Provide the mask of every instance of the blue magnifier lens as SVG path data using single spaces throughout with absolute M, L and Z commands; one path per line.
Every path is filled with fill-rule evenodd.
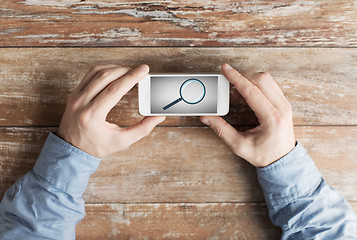
M 204 85 L 200 80 L 193 78 L 191 78 L 182 83 L 182 84 L 179 91 L 180 97 L 172 102 L 163 107 L 163 110 L 165 110 L 180 102 L 181 101 L 183 101 L 189 104 L 196 104 L 202 101 L 205 96 L 206 92 L 206 89 Z
M 197 79 L 188 79 L 181 85 L 180 90 L 180 95 L 183 101 L 184 101 L 189 104 L 196 104 L 202 101 L 205 95 L 206 91 L 204 84 L 199 80 Z

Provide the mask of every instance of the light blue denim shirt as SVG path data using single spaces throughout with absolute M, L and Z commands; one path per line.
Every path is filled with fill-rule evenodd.
M 50 132 L 34 168 L 8 189 L 0 205 L 0 239 L 75 239 L 75 227 L 83 218 L 85 214 L 84 203 L 82 196 L 87 186 L 90 175 L 94 173 L 98 167 L 100 160 L 84 152 L 64 141 Z M 300 143 L 287 155 L 278 161 L 264 168 L 257 168 L 258 178 L 264 193 L 270 217 L 274 224 L 281 227 L 283 231 L 282 239 L 357 239 L 355 235 L 356 229 L 356 218 L 349 204 L 338 192 L 327 185 L 311 159 L 307 154 Z

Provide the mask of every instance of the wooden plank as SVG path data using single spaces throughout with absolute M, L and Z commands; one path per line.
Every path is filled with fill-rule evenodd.
M 152 134 L 125 150 L 104 159 L 96 173 L 92 176 L 86 192 L 84 196 L 87 203 L 131 202 L 263 202 L 264 200 L 256 178 L 255 168 L 233 154 L 228 147 L 221 142 L 210 129 L 203 127 L 160 127 L 153 130 Z M 296 135 L 298 140 L 302 142 L 329 184 L 337 189 L 350 201 L 357 201 L 357 190 L 355 186 L 357 179 L 356 171 L 357 167 L 357 127 L 336 127 L 296 127 Z M 0 195 L 23 174 L 30 170 L 38 155 L 49 128 L 0 128 Z
M 211 203 L 189 203 L 169 204 L 166 203 L 162 204 L 86 204 L 86 216 L 82 222 L 76 227 L 77 235 L 76 239 L 188 239 L 248 239 L 252 240 L 257 239 L 261 240 L 266 239 L 279 239 L 281 235 L 281 230 L 273 225 L 270 221 L 264 204 Z
M 112 0 L 96 1 L 64 0 L 60 1 L 44 0 L 2 1 L 0 8 L 1 25 L 0 30 L 0 46 L 214 46 L 346 46 L 357 46 L 357 24 L 355 14 L 357 10 L 357 6 L 353 0 L 324 0 L 315 1 L 311 0 L 277 1 L 234 1 L 230 0 L 208 1 L 192 1 L 184 0 L 162 1 L 140 1 L 134 0 L 117 2 Z
M 257 239 L 261 240 L 266 239 L 280 239 L 281 233 L 280 228 L 273 226 L 269 218 L 265 204 L 243 203 L 245 204 L 229 203 L 189 203 L 169 204 L 165 203 L 163 204 L 86 204 L 86 216 L 82 222 L 77 226 L 77 239 L 176 239 L 248 239 L 252 240 Z M 352 202 L 351 205 L 357 215 L 357 202 Z
M 44 48 L 17 49 L 0 49 L 0 63 L 2 67 L 0 71 L 0 100 L 0 126 L 58 126 L 69 92 L 78 84 L 91 65 L 113 63 L 134 67 L 142 63 L 150 64 L 152 72 L 219 72 L 220 63 L 228 62 L 241 71 L 267 71 L 271 73 L 279 84 L 292 104 L 294 112 L 294 121 L 296 125 L 357 125 L 357 97 L 355 93 L 357 88 L 357 49 L 348 48 L 328 49 L 307 48 L 303 49 L 293 48 L 105 48 Z M 137 89 L 132 89 L 109 115 L 109 120 L 121 125 L 129 125 L 142 119 L 138 112 Z M 238 101 L 232 99 L 230 113 L 225 117 L 231 124 L 240 125 L 248 125 L 257 124 L 257 120 L 250 109 Z M 174 117 L 166 120 L 163 124 L 171 126 L 180 125 L 202 125 L 197 117 Z

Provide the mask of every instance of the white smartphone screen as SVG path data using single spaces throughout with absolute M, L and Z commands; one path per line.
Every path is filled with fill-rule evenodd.
M 195 77 L 179 76 L 172 77 L 162 76 L 152 76 L 150 82 L 151 114 L 188 114 L 193 113 L 198 114 L 200 113 L 205 114 L 217 114 L 217 102 L 218 76 L 199 76 Z

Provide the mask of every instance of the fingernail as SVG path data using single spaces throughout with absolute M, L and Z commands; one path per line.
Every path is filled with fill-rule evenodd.
M 227 70 L 232 70 L 233 69 L 229 64 L 225 63 L 223 66 L 223 68 L 225 68 Z
M 159 122 L 160 123 L 164 121 L 165 121 L 166 118 L 167 117 L 163 116 L 158 120 Z
M 142 65 L 138 68 L 139 70 L 144 72 L 148 72 L 149 68 L 149 66 L 145 64 Z
M 205 125 L 209 125 L 209 122 L 207 118 L 200 118 L 201 122 L 205 124 Z

